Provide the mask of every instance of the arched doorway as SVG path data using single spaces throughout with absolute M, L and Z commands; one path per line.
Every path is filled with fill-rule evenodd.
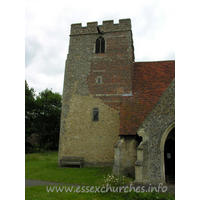
M 165 172 L 165 179 L 166 183 L 175 183 L 175 128 L 173 128 L 169 133 L 166 139 L 164 149 L 164 156 Z
M 174 177 L 175 177 L 175 122 L 173 122 L 173 123 L 169 125 L 167 129 L 165 130 L 163 134 L 160 142 L 161 160 L 161 182 L 165 183 L 169 183 L 171 180 L 171 183 L 175 182 L 175 178 L 171 178 Z

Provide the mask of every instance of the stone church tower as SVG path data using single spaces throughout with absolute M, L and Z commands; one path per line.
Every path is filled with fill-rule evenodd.
M 103 25 L 98 25 L 97 22 L 87 23 L 87 27 L 84 27 L 80 24 L 72 24 L 71 27 L 69 51 L 66 61 L 63 94 L 60 135 L 59 148 L 58 164 L 60 164 L 60 160 L 63 156 L 76 157 L 84 157 L 84 166 L 113 166 L 114 162 L 114 147 L 119 138 L 120 114 L 120 110 L 122 95 L 131 95 L 132 91 L 133 64 L 134 60 L 134 52 L 130 19 L 122 19 L 118 24 L 114 24 L 113 20 L 109 21 L 103 21 Z

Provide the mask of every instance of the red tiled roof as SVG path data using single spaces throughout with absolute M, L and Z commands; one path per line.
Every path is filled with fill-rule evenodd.
M 153 108 L 169 85 L 175 77 L 175 61 L 159 61 L 157 62 L 135 62 L 134 64 L 133 79 L 133 83 L 132 96 L 123 96 L 122 101 L 120 119 L 120 135 L 135 135 L 137 130 L 142 123 Z

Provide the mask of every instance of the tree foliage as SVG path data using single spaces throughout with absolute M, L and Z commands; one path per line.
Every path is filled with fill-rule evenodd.
M 39 137 L 40 149 L 43 148 L 49 149 L 53 150 L 58 149 L 59 132 L 60 126 L 61 104 L 61 95 L 58 93 L 53 93 L 52 90 L 47 89 L 43 91 L 39 93 L 39 94 L 36 98 L 37 115 L 36 120 Z
M 39 150 L 45 149 L 48 150 L 57 150 L 58 148 L 59 134 L 60 124 L 61 106 L 61 102 L 62 98 L 60 94 L 55 92 L 55 93 L 51 91 L 53 90 L 46 89 L 41 92 L 36 96 L 33 88 L 29 88 L 27 83 L 25 80 L 25 137 L 26 135 L 25 140 L 26 142 L 28 137 L 30 137 L 35 132 L 38 136 L 38 144 Z M 26 143 L 27 147 L 31 145 L 27 143 Z
M 29 88 L 29 87 L 26 80 L 25 81 L 25 138 L 30 137 L 30 135 L 34 133 L 35 131 L 34 122 L 34 118 L 35 102 L 35 92 L 33 88 Z
M 26 140 L 31 137 L 31 136 L 36 130 L 35 126 L 34 121 L 35 99 L 35 92 L 33 88 L 29 88 L 27 81 L 25 79 L 25 152 L 28 153 L 32 152 L 33 151 L 33 147 L 32 147 L 31 143 L 30 143 Z

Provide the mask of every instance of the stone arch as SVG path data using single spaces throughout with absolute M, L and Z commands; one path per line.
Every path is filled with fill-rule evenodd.
M 174 122 L 170 124 L 164 132 L 161 139 L 160 143 L 161 159 L 161 178 L 162 182 L 166 183 L 165 170 L 165 162 L 164 155 L 165 143 L 167 138 L 169 134 L 172 130 L 173 129 L 175 128 L 175 122 Z

